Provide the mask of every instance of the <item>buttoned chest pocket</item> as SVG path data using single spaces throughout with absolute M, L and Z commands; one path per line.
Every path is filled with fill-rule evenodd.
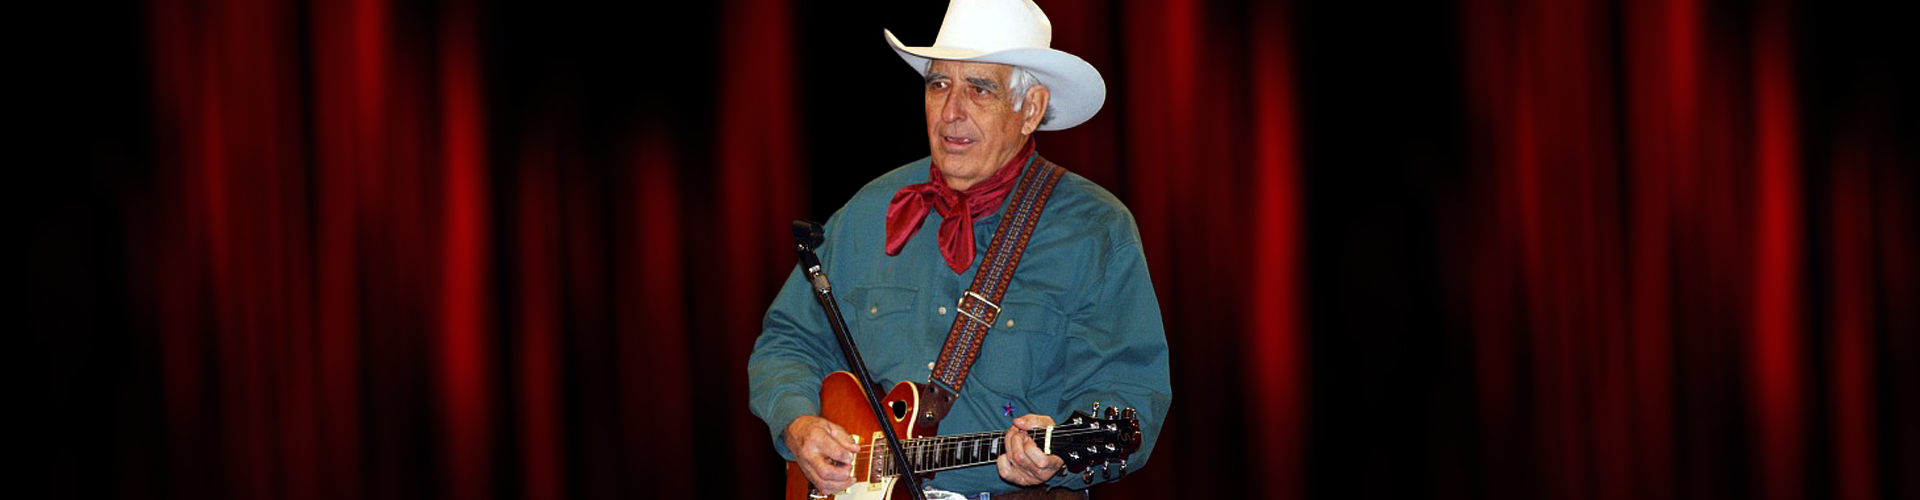
M 1020 399 L 1028 396 L 1034 383 L 1045 379 L 1048 373 L 1060 369 L 1058 355 L 1061 347 L 1065 316 L 1038 302 L 1006 301 L 996 323 L 988 335 L 980 357 L 969 376 L 972 383 L 977 383 L 1007 399 Z
M 890 285 L 875 285 L 850 289 L 842 300 L 843 313 L 850 324 L 862 354 L 876 378 L 891 381 L 916 379 L 914 375 L 905 371 L 908 360 L 902 358 L 917 350 L 912 340 L 928 328 L 922 314 L 915 314 L 920 292 L 914 287 Z M 923 372 L 917 379 L 925 379 Z

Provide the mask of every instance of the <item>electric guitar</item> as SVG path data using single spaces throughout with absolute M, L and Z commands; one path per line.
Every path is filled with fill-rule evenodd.
M 851 467 L 856 482 L 845 490 L 834 492 L 816 491 L 796 463 L 786 463 L 787 479 L 784 498 L 791 500 L 841 499 L 880 500 L 912 498 L 888 449 L 884 435 L 853 375 L 839 370 L 824 378 L 821 391 L 821 417 L 842 427 L 859 442 L 860 449 Z M 887 425 L 893 426 L 914 473 L 929 478 L 933 472 L 991 464 L 1005 451 L 1004 430 L 965 434 L 937 435 L 930 408 L 945 404 L 927 387 L 903 380 L 881 399 Z M 1108 408 L 1103 419 L 1078 410 L 1062 424 L 1026 431 L 1045 453 L 1061 456 L 1067 466 L 1062 470 L 1082 474 L 1083 480 L 1090 483 L 1096 464 L 1108 478 L 1126 472 L 1126 457 L 1138 449 L 1142 439 L 1134 409 Z M 1096 402 L 1094 413 L 1100 412 Z

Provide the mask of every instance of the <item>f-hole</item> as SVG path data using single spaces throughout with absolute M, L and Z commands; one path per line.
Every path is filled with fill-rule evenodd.
M 889 403 L 889 405 L 893 418 L 897 421 L 902 420 L 908 415 L 908 410 L 906 402 L 902 400 L 896 400 Z

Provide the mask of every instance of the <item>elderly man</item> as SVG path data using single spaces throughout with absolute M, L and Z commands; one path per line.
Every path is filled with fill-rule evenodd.
M 1100 404 L 1137 409 L 1142 434 L 1139 449 L 1127 457 L 1130 472 L 1145 465 L 1171 401 L 1166 342 L 1140 239 L 1130 213 L 1112 194 L 1080 176 L 1064 172 L 1034 210 L 1009 200 L 1022 182 L 1045 183 L 1052 165 L 1035 152 L 1034 131 L 1065 129 L 1090 119 L 1104 101 L 1105 87 L 1098 72 L 1080 58 L 1050 48 L 1051 23 L 1030 0 L 953 0 L 933 47 L 906 47 L 887 31 L 888 42 L 924 79 L 925 126 L 932 156 L 900 167 L 869 183 L 829 220 L 820 256 L 877 384 L 913 380 L 953 391 L 951 411 L 937 424 L 942 435 L 1004 430 L 1004 440 L 995 443 L 993 465 L 941 471 L 925 486 L 940 494 L 1012 496 L 1081 495 L 1088 478 L 1061 473 L 1067 452 L 1048 453 L 1024 431 L 1055 425 L 1055 419 Z M 800 469 L 818 492 L 839 492 L 856 483 L 851 464 L 870 436 L 849 436 L 842 425 L 820 418 L 822 378 L 843 367 L 833 334 L 799 271 L 794 272 L 770 308 L 749 362 L 751 410 L 769 424 L 775 450 Z M 1006 221 L 1036 217 L 1022 255 L 1017 253 L 997 305 L 976 279 L 983 268 L 1002 269 L 989 244 Z M 984 332 L 969 363 L 943 358 L 947 350 L 967 351 L 953 332 Z

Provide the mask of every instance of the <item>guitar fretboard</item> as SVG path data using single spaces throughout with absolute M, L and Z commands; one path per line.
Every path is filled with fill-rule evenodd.
M 1005 433 L 998 431 L 936 436 L 903 440 L 902 445 L 908 460 L 918 472 L 924 473 L 982 465 L 994 461 L 1005 452 Z M 882 475 L 893 475 L 895 461 L 885 458 L 883 447 L 875 459 Z M 1027 435 L 1044 444 L 1044 438 L 1047 428 L 1026 430 Z

